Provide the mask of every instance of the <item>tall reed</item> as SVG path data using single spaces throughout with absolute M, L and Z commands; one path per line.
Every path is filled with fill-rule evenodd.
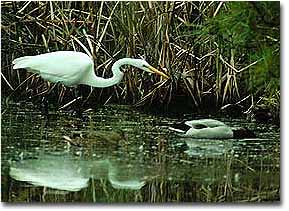
M 72 50 L 85 52 L 93 56 L 97 75 L 105 77 L 111 77 L 110 69 L 114 61 L 123 57 L 143 58 L 171 76 L 170 81 L 164 81 L 158 77 L 137 71 L 124 70 L 126 74 L 122 84 L 106 89 L 99 89 L 85 88 L 83 92 L 85 96 L 85 101 L 92 103 L 96 101 L 102 103 L 116 102 L 127 103 L 133 103 L 138 106 L 152 103 L 164 105 L 173 104 L 179 98 L 183 99 L 184 103 L 190 104 L 192 109 L 202 109 L 207 104 L 212 108 L 218 108 L 229 103 L 236 103 L 252 93 L 246 84 L 248 77 L 248 72 L 264 61 L 260 56 L 251 61 L 245 53 L 256 44 L 245 45 L 246 40 L 251 32 L 251 22 L 245 25 L 246 17 L 242 16 L 239 22 L 244 21 L 243 28 L 248 31 L 238 33 L 239 27 L 238 23 L 229 28 L 238 18 L 239 13 L 235 13 L 237 6 L 255 12 L 250 3 L 218 2 L 82 2 L 55 1 L 41 2 L 1 2 L 2 22 L 2 75 L 3 92 L 5 96 L 12 95 L 16 97 L 34 97 L 46 92 L 51 86 L 35 75 L 21 71 L 12 71 L 11 62 L 14 58 L 25 55 L 33 55 L 60 50 Z M 56 98 L 62 105 L 71 100 L 72 96 L 69 89 L 59 88 Z M 251 106 L 251 101 L 244 101 L 246 105 Z M 274 37 L 275 41 L 269 41 L 277 43 L 280 38 Z

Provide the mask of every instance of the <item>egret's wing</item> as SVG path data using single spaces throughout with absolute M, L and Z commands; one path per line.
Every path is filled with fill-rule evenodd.
M 26 69 L 32 72 L 40 74 L 43 79 L 48 80 L 52 82 L 61 82 L 66 85 L 73 84 L 78 81 L 80 81 L 82 76 L 81 72 L 88 70 L 93 67 L 93 63 L 91 59 L 87 55 L 83 53 L 70 51 L 58 51 L 56 52 L 48 53 L 35 56 L 28 56 L 22 57 L 15 59 L 12 63 L 14 64 L 13 69 L 17 69 L 21 68 Z
M 198 119 L 200 120 L 196 120 L 186 121 L 185 124 L 191 127 L 193 127 L 198 129 L 207 128 L 205 127 L 212 128 L 222 126 L 226 126 L 226 124 L 220 121 L 212 119 Z

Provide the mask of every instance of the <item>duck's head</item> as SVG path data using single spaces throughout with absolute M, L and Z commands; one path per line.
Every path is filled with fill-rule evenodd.
M 271 122 L 273 119 L 273 115 L 270 111 L 269 109 L 259 109 L 254 112 L 254 117 L 257 122 L 264 123 Z
M 247 128 L 235 128 L 231 130 L 233 131 L 233 137 L 236 138 L 256 138 L 256 135 L 252 132 L 254 131 L 252 131 Z

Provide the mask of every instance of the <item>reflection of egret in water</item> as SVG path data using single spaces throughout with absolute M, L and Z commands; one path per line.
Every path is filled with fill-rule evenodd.
M 108 178 L 113 188 L 118 189 L 125 189 L 138 190 L 142 188 L 145 184 L 145 182 L 138 179 L 134 176 L 134 178 L 133 179 L 127 178 L 131 176 L 130 175 L 127 168 L 124 166 L 121 168 L 120 166 L 116 168 L 117 167 L 113 166 L 108 160 L 109 163 L 108 168 L 109 166 L 108 177 Z
M 113 188 L 118 189 L 125 189 L 138 190 L 144 186 L 145 182 L 135 177 L 131 180 L 128 175 L 123 179 L 121 174 L 127 169 L 121 168 L 116 164 L 114 164 L 107 159 L 95 161 L 79 160 L 68 155 L 65 156 L 61 155 L 42 155 L 35 159 L 29 159 L 10 164 L 10 175 L 13 179 L 29 183 L 36 186 L 42 186 L 60 190 L 71 191 L 78 191 L 88 186 L 88 182 L 91 177 L 97 179 L 107 177 Z M 139 171 L 136 168 L 135 171 Z
M 89 177 L 88 170 L 83 162 L 79 161 L 67 156 L 53 155 L 44 155 L 34 159 L 30 159 L 24 160 L 14 163 L 10 167 L 10 171 L 9 173 L 12 178 L 19 181 L 23 181 L 27 182 L 36 186 L 43 186 L 51 188 L 60 190 L 73 191 L 77 191 L 88 186 Z

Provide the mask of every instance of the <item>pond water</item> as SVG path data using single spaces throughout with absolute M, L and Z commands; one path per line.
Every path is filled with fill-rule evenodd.
M 1 156 L 2 154 L 1 189 L 2 201 L 9 202 L 152 202 L 156 203 L 165 202 L 243 202 L 280 201 L 280 129 L 274 125 L 251 123 L 241 119 L 224 119 L 216 118 L 231 126 L 245 126 L 253 130 L 259 138 L 249 139 L 234 139 L 218 140 L 183 138 L 168 129 L 169 125 L 179 120 L 173 117 L 153 115 L 137 111 L 129 106 L 111 105 L 101 107 L 95 110 L 86 111 L 87 121 L 83 121 L 67 113 L 57 112 L 50 112 L 50 118 L 49 123 L 31 103 L 18 103 L 2 109 L 1 128 Z M 182 115 L 187 118 L 190 114 Z

